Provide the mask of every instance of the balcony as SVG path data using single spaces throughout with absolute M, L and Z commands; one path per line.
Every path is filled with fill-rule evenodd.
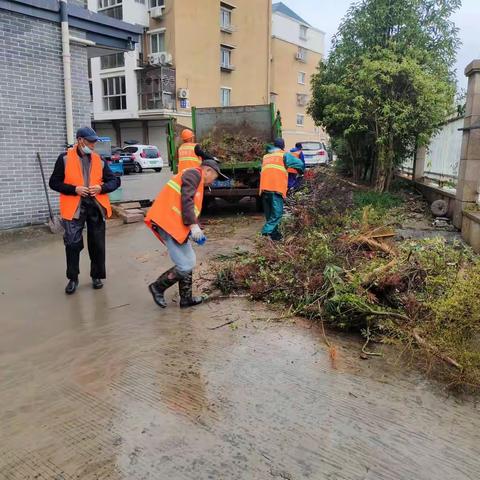
M 158 67 L 146 67 L 138 72 L 138 88 L 139 106 L 140 114 L 145 114 L 152 113 L 153 111 L 161 113 L 167 111 L 174 111 L 176 108 L 176 74 L 175 69 L 163 66 Z

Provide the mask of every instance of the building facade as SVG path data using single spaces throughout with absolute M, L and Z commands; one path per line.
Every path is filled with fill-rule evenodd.
M 99 134 L 111 137 L 114 144 L 121 146 L 126 140 L 158 145 L 163 156 L 167 157 L 166 136 L 166 124 L 169 117 L 175 117 L 180 125 L 191 126 L 191 106 L 203 107 L 269 103 L 270 94 L 271 0 L 244 0 L 234 3 L 216 0 L 89 0 L 88 6 L 91 10 L 142 25 L 144 29 L 143 39 L 134 51 L 121 55 L 91 59 L 91 70 L 94 124 Z
M 2 113 L 0 117 L 0 229 L 43 223 L 48 216 L 48 209 L 40 171 L 36 156 L 38 152 L 42 158 L 47 179 L 59 154 L 64 151 L 67 143 L 67 135 L 62 56 L 62 40 L 60 22 L 60 6 L 58 0 L 0 0 L 0 106 Z M 70 37 L 73 115 L 74 129 L 90 124 L 91 120 L 88 75 L 88 57 L 111 51 L 125 51 L 138 41 L 140 30 L 133 25 L 89 13 L 83 7 L 84 1 L 77 1 L 68 5 L 68 20 L 70 24 Z M 53 208 L 58 210 L 58 195 L 50 191 Z
M 271 99 L 281 112 L 283 128 L 283 135 L 288 146 L 293 146 L 296 142 L 326 140 L 326 136 L 322 129 L 316 126 L 313 120 L 306 112 L 311 96 L 311 77 L 316 71 L 318 64 L 324 58 L 325 44 L 325 33 L 311 26 L 283 3 L 279 2 L 273 5 L 272 20 L 272 34 Z

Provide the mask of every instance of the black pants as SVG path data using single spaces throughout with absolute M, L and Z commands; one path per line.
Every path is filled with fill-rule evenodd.
M 79 268 L 80 252 L 84 249 L 83 238 L 83 229 L 87 224 L 87 241 L 89 254 L 91 262 L 90 276 L 93 278 L 106 279 L 105 258 L 105 221 L 99 207 L 94 201 L 82 201 L 79 218 L 70 221 L 64 220 L 64 241 L 66 252 L 67 269 L 66 274 L 67 278 L 71 280 L 77 280 L 80 272 Z

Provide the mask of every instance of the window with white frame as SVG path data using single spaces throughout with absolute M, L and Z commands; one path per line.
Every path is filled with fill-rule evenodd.
M 297 59 L 303 62 L 306 62 L 307 56 L 307 51 L 306 49 L 302 47 L 298 47 L 297 55 Z
M 151 41 L 151 53 L 155 53 L 164 52 L 165 50 L 165 32 L 160 32 L 158 33 L 152 34 L 150 35 Z
M 111 77 L 102 79 L 103 87 L 103 105 L 105 111 L 116 110 L 124 110 L 127 108 L 126 95 L 126 89 L 125 76 L 119 76 L 115 77 Z
M 226 87 L 222 87 L 220 90 L 220 103 L 222 107 L 226 107 L 230 106 L 231 102 L 231 89 Z
M 222 7 L 221 6 L 220 13 L 220 25 L 222 29 L 230 30 L 231 28 L 231 23 L 232 11 L 226 8 Z
M 116 19 L 122 20 L 123 18 L 122 4 L 122 0 L 98 0 L 98 12 L 106 15 Z
M 230 69 L 232 65 L 231 58 L 231 53 L 232 53 L 231 49 L 225 47 L 221 47 L 221 54 L 220 59 L 221 67 L 223 68 Z
M 122 52 L 108 55 L 101 56 L 100 58 L 101 70 L 116 68 L 125 67 L 124 53 Z
M 165 0 L 150 0 L 150 6 L 151 8 L 158 7 L 164 7 L 165 5 Z
M 308 103 L 308 94 L 298 93 L 296 94 L 297 100 L 297 106 L 303 107 L 307 105 Z
M 299 126 L 304 126 L 305 115 L 303 114 L 297 114 L 296 117 L 296 125 Z
M 300 33 L 299 35 L 301 40 L 307 40 L 307 34 L 308 28 L 306 26 L 302 25 L 300 25 Z
M 300 84 L 305 85 L 306 81 L 306 73 L 304 72 L 298 72 L 298 84 Z

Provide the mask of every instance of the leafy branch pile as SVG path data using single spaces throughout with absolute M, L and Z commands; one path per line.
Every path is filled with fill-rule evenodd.
M 226 133 L 221 136 L 214 138 L 210 136 L 203 139 L 201 146 L 212 155 L 219 159 L 224 165 L 229 164 L 243 162 L 252 162 L 261 160 L 265 152 L 265 143 L 260 139 L 246 135 Z
M 253 298 L 284 305 L 294 314 L 320 320 L 340 329 L 360 332 L 368 341 L 401 344 L 423 354 L 419 356 L 425 363 L 425 367 L 441 374 L 451 386 L 480 389 L 480 297 L 477 292 L 480 281 L 480 258 L 461 243 L 448 243 L 440 237 L 418 240 L 404 240 L 396 238 L 395 228 L 409 213 L 410 205 L 401 195 L 381 194 L 358 188 L 329 172 L 322 170 L 307 182 L 306 190 L 299 192 L 289 207 L 291 215 L 284 225 L 285 240 L 280 244 L 261 239 L 256 252 L 223 264 L 215 284 L 226 293 L 245 289 Z

